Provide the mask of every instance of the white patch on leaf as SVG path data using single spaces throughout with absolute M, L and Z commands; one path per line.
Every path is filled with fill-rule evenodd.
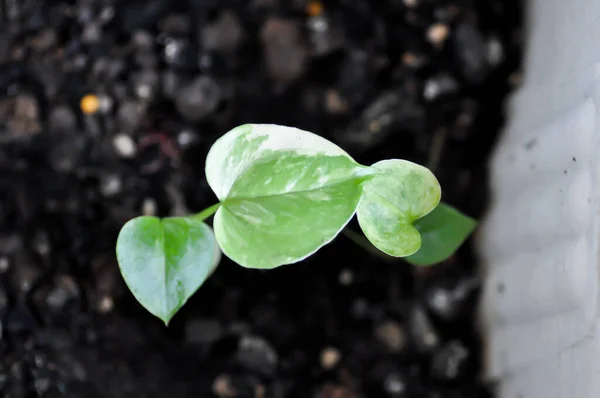
M 327 140 L 313 133 L 295 128 L 270 124 L 246 124 L 232 129 L 217 140 L 211 148 L 207 156 L 205 170 L 207 182 L 221 202 L 226 198 L 231 188 L 240 175 L 267 152 L 282 150 L 293 151 L 303 155 L 314 155 L 345 156 L 352 159 L 344 150 Z

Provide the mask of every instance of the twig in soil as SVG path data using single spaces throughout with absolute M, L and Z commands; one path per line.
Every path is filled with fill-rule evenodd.
M 443 128 L 438 130 L 434 133 L 432 141 L 429 152 L 427 167 L 430 170 L 434 173 L 437 168 L 439 164 L 444 147 L 447 135 L 447 130 Z

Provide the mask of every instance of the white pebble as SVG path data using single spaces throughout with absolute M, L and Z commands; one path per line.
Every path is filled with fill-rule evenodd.
M 122 184 L 121 180 L 118 176 L 110 175 L 105 178 L 102 182 L 100 186 L 100 191 L 104 196 L 109 197 L 115 195 L 121 191 Z
M 492 65 L 497 65 L 503 60 L 504 56 L 504 52 L 502 44 L 497 38 L 491 38 L 487 44 L 488 48 L 487 56 L 488 62 Z
M 10 265 L 9 260 L 5 257 L 0 257 L 0 273 L 3 273 L 7 271 Z
M 320 357 L 322 367 L 327 370 L 333 369 L 339 362 L 341 358 L 341 353 L 336 348 L 332 347 L 326 347 L 321 353 L 321 359 Z
M 428 80 L 425 85 L 424 92 L 424 97 L 429 101 L 433 100 L 435 98 L 440 94 L 441 90 L 440 84 L 437 82 L 433 80 Z
M 111 311 L 114 307 L 114 302 L 112 298 L 112 297 L 105 295 L 100 300 L 98 304 L 98 310 L 102 313 L 107 313 Z
M 193 143 L 195 140 L 194 134 L 191 131 L 185 130 L 178 134 L 177 139 L 178 144 L 182 147 L 185 147 Z
M 107 113 L 111 111 L 113 107 L 114 103 L 113 99 L 111 97 L 104 95 L 103 95 L 99 97 L 99 108 L 100 112 L 105 113 Z
M 113 144 L 119 156 L 126 158 L 132 158 L 136 153 L 136 146 L 132 138 L 125 134 L 117 134 L 113 140 Z
M 146 216 L 155 216 L 157 213 L 157 205 L 155 200 L 151 198 L 147 198 L 143 200 L 142 209 L 142 214 Z
M 354 275 L 352 271 L 347 269 L 345 269 L 340 272 L 339 279 L 339 281 L 341 285 L 347 286 L 353 283 L 354 279 Z

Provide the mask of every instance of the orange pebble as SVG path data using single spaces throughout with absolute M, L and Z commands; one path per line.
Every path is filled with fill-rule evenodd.
M 83 97 L 80 102 L 80 107 L 83 113 L 88 114 L 93 114 L 97 112 L 100 106 L 100 102 L 98 97 L 97 96 L 92 94 L 88 94 Z
M 310 1 L 307 6 L 306 11 L 309 16 L 312 17 L 322 14 L 324 8 L 321 2 L 319 1 Z

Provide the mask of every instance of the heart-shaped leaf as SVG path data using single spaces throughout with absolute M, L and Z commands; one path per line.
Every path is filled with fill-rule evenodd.
M 206 169 L 207 181 L 222 203 L 215 216 L 214 223 L 215 236 L 224 254 L 240 265 L 249 268 L 269 269 L 300 261 L 315 252 L 334 238 L 353 217 L 362 194 L 362 183 L 374 176 L 374 170 L 356 163 L 344 150 L 327 140 L 312 133 L 294 128 L 272 125 L 243 125 L 227 133 L 214 143 L 207 157 Z
M 118 237 L 116 251 L 121 273 L 128 287 L 139 303 L 151 313 L 162 320 L 167 325 L 174 315 L 187 301 L 214 271 L 220 260 L 221 252 L 210 227 L 197 217 L 174 217 L 161 219 L 156 217 L 143 216 L 131 220 L 124 225 Z
M 405 258 L 410 264 L 421 266 L 433 265 L 442 262 L 452 255 L 463 243 L 474 230 L 478 223 L 473 219 L 461 213 L 452 207 L 441 202 L 431 213 L 418 220 L 414 224 L 415 228 L 420 232 L 422 241 L 420 249 L 415 253 Z
M 441 196 L 441 188 L 437 180 L 431 171 L 420 165 L 405 160 L 391 159 L 376 163 L 371 167 L 381 172 L 364 184 L 364 192 L 357 211 L 359 224 L 365 235 L 374 246 L 388 255 L 396 257 L 403 257 L 416 253 L 421 245 L 421 238 L 419 232 L 413 225 L 415 221 L 431 212 L 439 203 Z

